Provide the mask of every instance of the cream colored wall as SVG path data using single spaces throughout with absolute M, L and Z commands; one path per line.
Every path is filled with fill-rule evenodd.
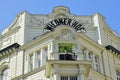
M 45 76 L 45 70 L 42 70 L 42 71 L 35 73 L 34 74 L 29 76 L 24 79 L 26 80 L 49 80 L 51 79 L 47 79 Z

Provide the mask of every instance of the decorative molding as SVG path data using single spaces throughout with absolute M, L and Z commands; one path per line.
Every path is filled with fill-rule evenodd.
M 59 33 L 61 34 L 57 36 L 56 39 L 56 40 L 61 41 L 65 41 L 69 42 L 70 40 L 70 42 L 76 40 L 76 36 L 70 31 L 66 29 L 64 30 L 61 31 L 63 32 Z
M 44 18 L 40 16 L 36 16 L 38 15 L 34 16 L 30 16 L 27 22 L 26 23 L 27 26 L 40 26 L 45 25 L 45 21 L 46 22 Z
M 18 31 L 21 27 L 19 26 L 16 27 L 3 34 L 2 33 L 2 37 L 1 35 L 0 38 L 2 38 L 9 35 Z
M 15 44 L 10 45 L 5 48 L 1 50 L 0 51 L 0 57 L 4 57 L 2 56 L 7 55 L 11 52 L 20 47 L 21 46 L 17 43 L 13 43 Z
M 84 26 L 91 26 L 93 24 L 88 20 L 79 20 L 80 23 Z
M 4 46 L 8 46 L 11 42 L 11 37 L 7 37 L 9 38 L 4 39 L 2 43 L 3 48 Z

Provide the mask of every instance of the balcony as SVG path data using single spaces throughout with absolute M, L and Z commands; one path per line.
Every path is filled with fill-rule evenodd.
M 67 72 L 76 74 L 80 74 L 78 73 L 79 71 L 78 72 L 79 68 L 81 72 L 81 70 L 85 71 L 84 74 L 88 76 L 91 66 L 91 61 L 86 61 L 88 60 L 84 61 L 86 60 L 76 60 L 78 61 L 71 60 L 73 61 L 67 60 L 62 61 L 64 60 L 47 60 L 46 64 L 45 75 L 47 78 L 50 78 L 51 72 L 53 75 L 53 73 L 57 74 L 56 73 L 58 74 L 63 72 Z M 65 71 L 61 69 L 66 68 L 66 66 L 70 69 Z M 71 69 L 71 66 L 75 67 L 73 68 L 75 69 Z

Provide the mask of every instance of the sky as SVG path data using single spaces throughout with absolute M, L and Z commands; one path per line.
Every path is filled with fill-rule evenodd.
M 13 22 L 16 16 L 20 13 L 24 11 L 27 11 L 32 14 L 47 14 L 51 13 L 54 7 L 57 6 L 65 6 L 69 8 L 71 13 L 77 15 L 92 15 L 96 13 L 97 12 L 101 13 L 104 17 L 105 16 L 107 22 L 110 27 L 120 35 L 120 0 L 1 0 L 0 3 L 0 35 L 1 33 L 1 32 Z

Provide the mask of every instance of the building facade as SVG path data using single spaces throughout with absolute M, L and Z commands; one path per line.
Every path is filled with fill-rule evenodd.
M 120 80 L 120 38 L 119 38 L 117 33 L 110 28 L 105 19 L 106 18 L 99 13 L 98 13 L 88 16 L 75 15 L 71 13 L 70 12 L 69 8 L 62 6 L 58 6 L 53 9 L 52 13 L 48 14 L 31 14 L 26 11 L 23 12 L 19 14 L 11 25 L 3 31 L 0 37 L 0 80 Z

